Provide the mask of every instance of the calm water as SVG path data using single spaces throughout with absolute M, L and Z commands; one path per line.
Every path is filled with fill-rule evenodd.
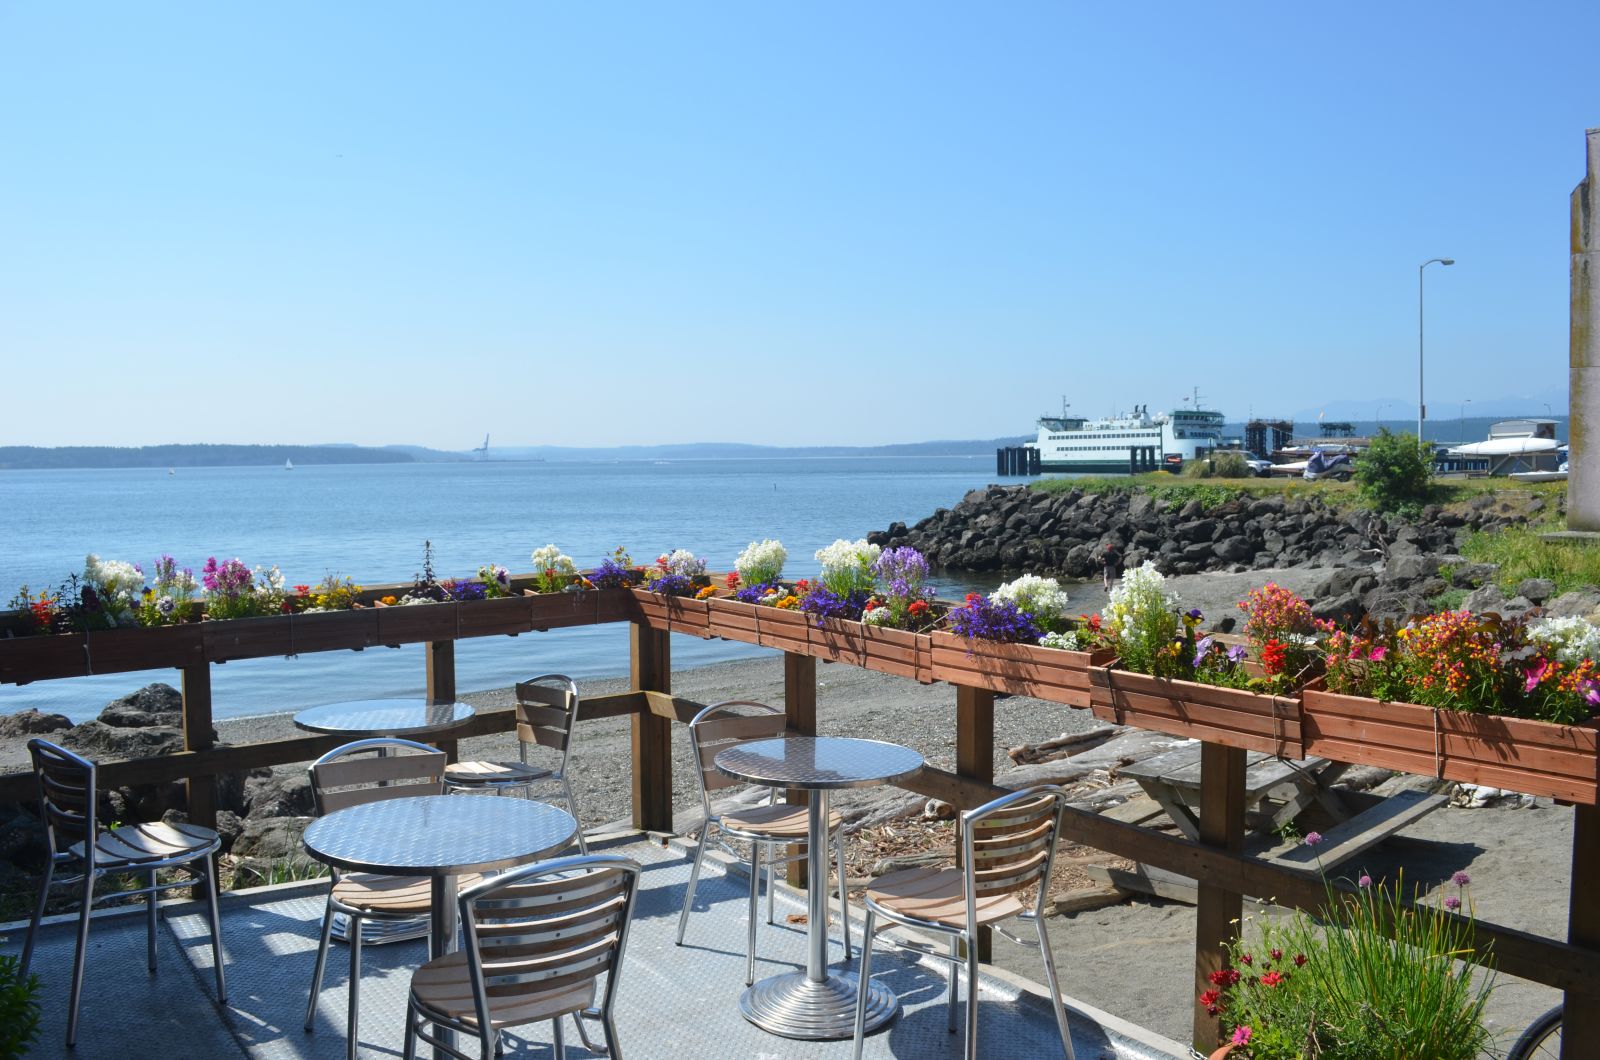
M 898 519 L 911 523 L 995 479 L 992 457 L 878 458 L 587 463 L 481 463 L 263 468 L 0 471 L 0 605 L 24 582 L 35 588 L 57 584 L 91 552 L 145 566 L 164 551 L 198 571 L 208 555 L 281 568 L 290 584 L 316 582 L 331 571 L 367 584 L 410 580 L 421 567 L 422 541 L 433 541 L 437 576 L 470 576 L 488 562 L 527 572 L 532 549 L 553 541 L 584 567 L 621 544 L 641 563 L 670 548 L 689 548 L 725 570 L 748 541 L 776 536 L 788 547 L 790 576 L 815 574 L 814 551 L 840 537 L 856 538 Z M 212 669 L 217 716 L 248 716 L 352 698 L 421 693 L 424 668 L 421 645 L 231 662 Z M 462 641 L 457 648 L 458 687 L 464 692 L 502 687 L 537 672 L 556 670 L 586 679 L 627 672 L 627 626 L 618 625 Z M 0 713 L 35 707 L 82 719 L 94 716 L 106 701 L 154 679 L 177 683 L 177 670 L 0 686 Z M 751 646 L 676 636 L 673 665 L 680 668 L 766 653 Z M 964 590 L 961 580 L 945 579 L 940 589 Z

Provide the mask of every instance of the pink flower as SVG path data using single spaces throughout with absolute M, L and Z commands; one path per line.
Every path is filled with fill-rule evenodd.
M 1252 1028 L 1247 1025 L 1241 1025 L 1235 1029 L 1232 1039 L 1232 1044 L 1236 1046 L 1248 1044 L 1252 1036 Z

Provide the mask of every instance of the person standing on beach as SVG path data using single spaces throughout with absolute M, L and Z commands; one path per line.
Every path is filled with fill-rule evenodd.
M 1121 562 L 1121 555 L 1113 543 L 1107 541 L 1102 559 L 1104 591 L 1109 594 L 1113 583 L 1117 578 Z

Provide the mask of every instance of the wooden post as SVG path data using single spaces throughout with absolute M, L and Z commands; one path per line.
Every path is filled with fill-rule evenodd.
M 1208 976 L 1226 966 L 1226 945 L 1242 925 L 1243 895 L 1210 884 L 1202 878 L 1198 884 L 1196 927 L 1194 1007 L 1192 1045 L 1199 1051 L 1208 1055 L 1218 1045 L 1219 1023 L 1198 1000 L 1201 993 L 1212 987 Z M 1201 745 L 1201 784 L 1199 821 L 1200 843 L 1242 853 L 1245 821 L 1245 779 L 1246 751 L 1206 742 Z
M 957 702 L 957 772 L 961 777 L 992 786 L 994 779 L 994 693 L 989 690 L 956 684 Z M 979 929 L 979 961 L 988 962 L 992 959 L 992 930 L 986 926 Z M 961 850 L 958 839 L 958 859 Z
M 784 656 L 784 695 L 788 730 L 800 735 L 816 735 L 816 658 L 785 651 Z M 805 887 L 808 865 L 804 859 L 788 863 L 787 879 L 791 886 Z M 786 798 L 791 804 L 808 805 L 808 793 L 802 789 L 787 789 Z M 787 851 L 792 856 L 806 853 L 805 846 L 790 846 Z
M 1600 871 L 1600 808 L 1575 804 L 1572 846 L 1572 875 L 1570 884 L 1568 942 L 1589 948 L 1600 948 L 1600 902 L 1593 893 L 1593 882 Z M 1577 1060 L 1582 1056 L 1591 1056 L 1595 1041 L 1600 1041 L 1600 989 L 1593 993 L 1565 992 L 1561 1060 Z
M 673 826 L 671 719 L 642 710 L 632 717 L 632 791 L 633 825 L 636 829 L 672 832 Z M 633 690 L 671 693 L 669 634 L 636 622 L 631 624 L 631 686 Z
M 207 749 L 213 746 L 213 711 L 209 663 L 200 662 L 182 669 L 182 725 L 185 750 L 194 751 Z M 217 778 L 213 775 L 188 777 L 186 782 L 188 819 L 192 823 L 214 830 L 217 822 Z
M 456 698 L 455 641 L 438 641 L 425 644 L 427 702 L 431 704 L 454 702 Z M 458 761 L 458 741 L 454 739 L 441 739 L 433 741 L 433 745 L 446 752 L 448 762 Z

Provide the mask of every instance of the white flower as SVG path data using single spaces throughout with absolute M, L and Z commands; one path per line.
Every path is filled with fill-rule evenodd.
M 1044 578 L 1031 574 L 1026 574 L 1010 582 L 1003 584 L 989 596 L 993 602 L 1010 602 L 1034 619 L 1041 626 L 1048 629 L 1061 623 L 1069 603 L 1068 595 L 1055 578 Z
M 765 539 L 759 542 L 752 542 L 744 549 L 736 560 L 734 566 L 743 584 L 754 585 L 775 581 L 780 577 L 788 552 L 777 539 Z
M 1554 617 L 1540 620 L 1528 628 L 1528 638 L 1542 647 L 1560 663 L 1567 666 L 1575 666 L 1587 659 L 1600 659 L 1600 628 L 1580 617 Z
M 577 573 L 576 565 L 571 557 L 562 553 L 556 544 L 549 544 L 534 550 L 531 554 L 535 572 L 541 574 L 547 571 L 552 571 L 558 575 L 572 575 Z
M 870 544 L 864 539 L 853 541 L 840 539 L 813 554 L 821 566 L 820 580 L 827 589 L 842 596 L 854 591 L 870 591 L 874 585 L 872 566 L 881 553 L 881 546 Z

